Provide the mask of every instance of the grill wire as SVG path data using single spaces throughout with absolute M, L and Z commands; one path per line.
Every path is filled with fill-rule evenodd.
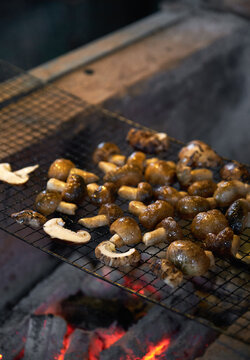
M 249 300 L 250 296 L 249 269 L 246 261 L 249 257 L 250 240 L 250 232 L 247 228 L 241 236 L 240 259 L 235 261 L 216 258 L 216 266 L 203 277 L 188 279 L 176 289 L 171 289 L 149 271 L 149 261 L 162 255 L 167 246 L 163 243 L 153 247 L 146 247 L 142 243 L 135 246 L 142 254 L 142 262 L 139 266 L 121 270 L 107 267 L 95 259 L 94 250 L 97 245 L 111 236 L 107 227 L 100 228 L 90 231 L 92 238 L 88 244 L 79 246 L 66 244 L 49 238 L 42 229 L 36 230 L 18 224 L 9 216 L 14 212 L 34 207 L 34 201 L 38 193 L 46 188 L 47 172 L 50 164 L 57 158 L 69 158 L 80 168 L 93 172 L 102 177 L 102 175 L 92 161 L 91 156 L 99 142 L 108 141 L 116 142 L 123 154 L 128 155 L 132 152 L 125 140 L 127 133 L 131 126 L 140 128 L 141 126 L 107 110 L 91 106 L 51 85 L 44 86 L 36 79 L 27 74 L 10 69 L 8 64 L 0 62 L 0 133 L 0 162 L 9 162 L 14 170 L 33 164 L 40 164 L 39 169 L 32 174 L 29 181 L 24 186 L 12 186 L 0 183 L 0 229 L 23 241 L 112 284 L 123 288 L 152 302 L 209 326 L 216 330 L 250 344 L 250 323 Z M 76 221 L 82 217 L 95 216 L 98 212 L 98 208 L 86 199 L 79 207 L 75 217 L 70 217 L 56 212 L 50 217 L 62 217 L 66 222 L 66 227 L 75 231 L 83 228 Z M 171 139 L 170 148 L 161 158 L 176 161 L 178 152 L 183 145 L 180 141 Z M 178 219 L 185 237 L 195 240 L 190 231 L 190 221 Z M 116 202 L 124 211 L 126 216 L 132 216 L 127 210 L 128 202 L 118 198 Z M 2 77 L 1 73 L 7 67 L 10 73 L 8 80 Z M 217 168 L 214 173 L 215 181 L 221 181 Z M 126 250 L 125 246 L 120 251 Z

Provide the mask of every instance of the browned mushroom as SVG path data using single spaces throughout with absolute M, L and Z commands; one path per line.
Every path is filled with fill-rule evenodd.
M 170 186 L 160 186 L 154 191 L 154 195 L 157 199 L 166 201 L 170 203 L 171 205 L 175 207 L 180 199 L 188 195 L 187 193 L 183 191 L 179 191 L 174 188 Z
M 186 145 L 188 146 L 183 147 L 179 153 L 179 158 L 183 163 L 183 164 L 194 167 L 215 167 L 221 164 L 222 160 L 214 150 L 204 142 L 197 140 L 193 140 Z
M 45 190 L 38 194 L 35 201 L 36 209 L 44 215 L 46 216 L 51 214 L 56 211 L 64 213 L 70 215 L 74 215 L 77 208 L 78 207 L 74 204 L 61 201 L 62 198 L 60 193 L 56 192 L 49 192 Z
M 147 181 L 153 185 L 169 185 L 173 183 L 175 179 L 175 169 L 170 165 L 169 165 L 167 161 L 160 160 L 156 162 L 151 162 L 146 168 L 145 173 L 145 177 L 146 181 Z
M 131 201 L 129 204 L 129 211 L 133 214 L 137 216 L 139 216 L 139 220 L 142 225 L 146 228 L 152 230 L 150 229 L 154 229 L 157 224 L 166 217 L 173 216 L 174 214 L 174 209 L 172 205 L 162 200 L 157 200 L 157 201 L 147 206 L 145 206 L 142 202 L 136 201 Z
M 167 134 L 163 133 L 154 133 L 150 131 L 131 128 L 127 135 L 126 141 L 127 140 L 131 146 L 138 150 L 142 151 L 146 153 L 157 153 L 168 150 L 169 144 L 169 140 Z
M 118 205 L 114 204 L 105 204 L 103 205 L 102 205 L 99 211 L 97 216 L 79 219 L 78 222 L 82 225 L 88 228 L 95 228 L 112 224 L 115 220 L 123 216 L 123 211 Z
M 145 182 L 142 182 L 138 184 L 137 188 L 133 187 L 125 186 L 125 185 L 120 187 L 120 189 L 118 191 L 118 195 L 122 198 L 129 200 L 136 200 L 140 201 L 145 202 L 151 199 L 153 194 L 153 192 L 152 188 L 150 184 Z
M 191 226 L 191 230 L 193 234 L 197 239 L 201 240 L 205 239 L 208 233 L 212 233 L 216 235 L 225 228 L 228 227 L 228 222 L 226 218 L 222 213 L 222 212 L 217 209 L 213 209 L 206 212 L 201 212 L 196 215 L 193 220 Z
M 178 201 L 177 205 L 177 209 L 182 218 L 187 219 L 191 219 L 195 217 L 195 215 L 203 211 L 207 211 L 215 207 L 216 205 L 214 198 L 205 198 L 198 196 L 186 196 L 184 197 Z
M 137 186 L 137 185 L 142 179 L 142 172 L 139 167 L 127 164 L 114 171 L 108 172 L 104 177 L 104 181 L 111 182 L 113 182 L 117 187 L 121 187 L 122 185 Z
M 136 151 L 138 152 L 134 152 L 128 157 L 127 162 L 128 165 L 133 165 L 138 167 L 143 171 L 145 165 L 146 155 L 142 152 Z
M 23 210 L 19 212 L 11 214 L 11 216 L 17 223 L 22 224 L 28 225 L 35 229 L 39 228 L 40 227 L 47 221 L 46 217 L 39 213 L 35 211 L 28 209 L 27 210 Z
M 94 152 L 93 156 L 93 160 L 95 163 L 99 163 L 100 161 L 104 161 L 113 163 L 119 166 L 121 166 L 125 164 L 126 157 L 120 154 L 120 150 L 118 146 L 113 143 L 107 142 L 103 142 L 98 145 L 98 146 Z
M 111 243 L 114 240 L 116 244 L 118 240 L 120 245 L 121 243 L 121 239 L 123 244 L 128 245 L 133 245 L 138 243 L 142 241 L 142 236 L 141 231 L 136 221 L 133 219 L 129 217 L 121 217 L 112 223 L 110 230 L 111 234 L 116 234 L 110 239 Z M 119 237 L 120 239 L 117 238 Z
M 155 275 L 161 279 L 169 286 L 172 288 L 174 288 L 178 286 L 182 283 L 183 279 L 183 275 L 181 271 L 178 269 L 170 262 L 166 259 L 157 259 L 150 264 L 150 268 Z
M 112 171 L 116 171 L 119 167 L 115 164 L 110 162 L 104 161 L 100 161 L 98 164 L 99 169 L 103 171 L 104 173 L 105 174 L 106 174 Z
M 242 164 L 236 161 L 232 161 L 232 162 L 226 164 L 221 168 L 220 173 L 221 178 L 224 180 L 230 181 L 231 180 L 240 180 L 244 182 L 245 180 L 245 182 L 249 181 L 250 177 L 250 175 L 248 169 Z
M 75 167 L 75 164 L 71 161 L 67 159 L 56 159 L 51 165 L 48 172 L 48 177 L 51 178 L 55 178 L 59 180 L 66 181 L 67 178 L 71 169 Z
M 235 201 L 234 201 L 228 209 L 226 213 L 226 217 L 228 221 L 230 226 L 233 230 L 235 234 L 240 234 L 246 227 L 250 227 L 250 202 L 245 199 L 239 199 Z
M 116 193 L 116 187 L 113 183 L 109 182 L 106 182 L 102 185 L 98 185 L 94 183 L 87 185 L 87 192 L 91 202 L 97 205 L 100 205 L 108 203 L 112 203 L 115 201 Z
M 196 181 L 188 187 L 188 194 L 194 196 L 209 197 L 213 196 L 214 193 L 217 187 L 217 184 L 212 180 L 202 180 L 200 181 Z
M 78 175 L 82 177 L 86 185 L 87 184 L 93 183 L 99 181 L 99 176 L 91 172 L 88 172 L 88 171 L 76 168 L 72 168 L 70 171 L 69 175 Z
M 65 201 L 75 203 L 80 203 L 83 199 L 86 192 L 86 187 L 83 179 L 81 176 L 72 174 L 74 175 L 70 175 L 67 179 L 66 186 L 65 186 L 63 191 L 62 192 L 62 199 Z
M 250 185 L 249 185 L 237 180 L 232 180 L 230 181 L 221 181 L 221 182 L 217 184 L 217 188 L 214 194 L 214 197 L 219 207 L 225 207 L 229 206 L 236 200 L 240 198 L 244 198 L 250 191 Z
M 196 244 L 191 241 L 187 240 L 179 240 L 172 242 L 169 246 L 167 250 L 167 259 L 172 263 L 186 275 L 193 276 L 201 276 L 205 274 L 208 270 L 214 263 L 214 259 L 212 253 L 209 251 L 205 251 Z
M 145 233 L 143 237 L 143 242 L 146 246 L 150 246 L 163 242 L 170 244 L 173 241 L 182 239 L 183 236 L 182 231 L 180 227 L 176 221 L 171 217 L 168 217 L 164 219 L 157 225 L 156 230 L 149 232 Z
M 137 264 L 140 260 L 140 254 L 136 249 L 132 248 L 127 251 L 124 253 L 117 253 L 116 250 L 116 245 L 114 242 L 108 241 L 102 241 L 95 249 L 95 256 L 103 263 L 108 266 L 114 267 L 133 266 Z
M 196 169 L 192 170 L 192 168 L 180 162 L 179 162 L 176 167 L 176 172 L 177 178 L 179 182 L 182 187 L 186 187 L 190 185 L 194 182 L 204 180 L 211 180 L 211 182 L 213 178 L 213 174 L 211 170 L 207 169 Z
M 219 256 L 228 257 L 234 256 L 235 257 L 239 249 L 240 243 L 240 239 L 238 235 L 235 235 L 230 227 L 227 227 L 221 231 L 216 235 L 212 233 L 208 233 L 206 237 L 203 241 L 205 248 L 206 249 L 211 251 Z

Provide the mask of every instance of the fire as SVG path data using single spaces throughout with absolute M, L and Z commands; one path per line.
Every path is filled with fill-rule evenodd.
M 135 291 L 140 294 L 145 295 L 149 294 L 148 293 L 152 294 L 156 294 L 156 296 L 159 300 L 161 296 L 160 295 L 155 287 L 151 285 L 145 285 L 146 282 L 142 280 L 141 282 L 140 280 L 134 281 L 127 276 L 124 276 L 124 286 L 129 288 Z M 135 294 L 134 296 L 136 296 Z
M 1 353 L 0 356 L 0 360 L 3 359 L 3 355 Z
M 68 325 L 67 326 L 67 331 L 64 337 L 63 344 L 63 346 L 59 355 L 55 357 L 55 360 L 64 360 L 64 357 L 67 350 L 70 344 L 70 335 L 73 333 L 74 329 L 72 326 Z
M 161 359 L 157 356 L 159 356 L 165 352 L 169 346 L 170 342 L 170 339 L 168 338 L 161 340 L 157 345 L 151 345 L 150 344 L 148 353 L 140 360 L 154 360 Z

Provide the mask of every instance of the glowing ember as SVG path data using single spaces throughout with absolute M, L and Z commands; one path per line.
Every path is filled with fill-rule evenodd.
M 159 356 L 163 354 L 167 349 L 168 348 L 170 343 L 170 339 L 166 338 L 168 339 L 164 339 L 156 345 L 151 345 L 150 344 L 148 353 L 140 360 L 156 360 L 161 358 Z
M 129 288 L 135 291 L 140 294 L 144 295 L 151 294 L 155 294 L 156 298 L 159 299 L 161 298 L 160 294 L 154 286 L 150 285 L 145 285 L 147 281 L 143 281 L 143 278 L 140 282 L 139 280 L 135 281 L 134 281 L 127 276 L 124 276 L 124 286 Z M 135 296 L 137 295 L 132 294 Z
M 3 359 L 3 355 L 1 353 L 0 356 L 0 360 Z
M 67 331 L 64 337 L 63 344 L 63 346 L 59 355 L 58 355 L 53 359 L 58 360 L 63 360 L 66 352 L 70 344 L 70 340 L 69 338 L 72 333 L 73 333 L 74 329 L 74 328 L 69 325 L 67 325 Z
M 24 347 L 14 359 L 15 360 L 19 360 L 23 358 L 24 356 Z

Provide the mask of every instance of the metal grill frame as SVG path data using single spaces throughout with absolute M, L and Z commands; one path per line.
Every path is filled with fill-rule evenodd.
M 126 133 L 131 127 L 146 128 L 141 125 L 103 108 L 86 104 L 81 100 L 51 85 L 45 86 L 38 80 L 20 71 L 19 75 L 6 80 L 0 84 L 0 90 L 10 95 L 7 100 L 0 97 L 0 129 L 2 136 L 0 140 L 0 162 L 10 162 L 14 169 L 33 164 L 39 163 L 40 167 L 31 177 L 27 184 L 20 187 L 0 183 L 0 229 L 13 236 L 51 255 L 107 282 L 139 296 L 146 300 L 211 327 L 215 330 L 226 334 L 247 343 L 250 329 L 250 315 L 247 311 L 247 306 L 240 304 L 249 302 L 250 292 L 248 286 L 249 266 L 243 261 L 248 255 L 249 237 L 249 229 L 242 234 L 240 253 L 243 260 L 223 260 L 216 257 L 216 268 L 202 278 L 202 284 L 198 283 L 196 278 L 186 281 L 176 289 L 172 290 L 150 272 L 148 262 L 166 249 L 167 245 L 160 245 L 148 248 L 141 244 L 135 246 L 142 252 L 144 263 L 138 267 L 121 270 L 106 267 L 95 259 L 94 249 L 98 243 L 110 237 L 109 231 L 107 227 L 90 231 L 93 238 L 90 243 L 80 246 L 74 246 L 50 239 L 41 229 L 35 230 L 15 223 L 10 217 L 11 213 L 28 208 L 34 208 L 34 200 L 37 193 L 45 188 L 47 179 L 46 175 L 50 163 L 59 157 L 70 158 L 79 167 L 102 175 L 91 160 L 91 154 L 100 141 L 114 141 L 126 156 L 133 151 L 125 142 Z M 78 218 L 96 215 L 99 209 L 85 199 L 76 216 L 71 217 L 54 214 L 50 217 L 63 217 L 67 226 L 74 230 L 83 228 L 75 223 Z M 171 138 L 169 151 L 159 157 L 170 160 L 177 160 L 178 151 L 184 144 L 177 140 Z M 185 237 L 192 238 L 189 227 L 191 222 L 179 219 Z M 126 210 L 128 202 L 118 199 L 116 203 Z M 21 86 L 17 76 L 25 79 L 26 88 Z M 219 181 L 219 169 L 215 169 L 214 176 Z M 227 326 L 218 323 L 218 319 L 227 322 Z

